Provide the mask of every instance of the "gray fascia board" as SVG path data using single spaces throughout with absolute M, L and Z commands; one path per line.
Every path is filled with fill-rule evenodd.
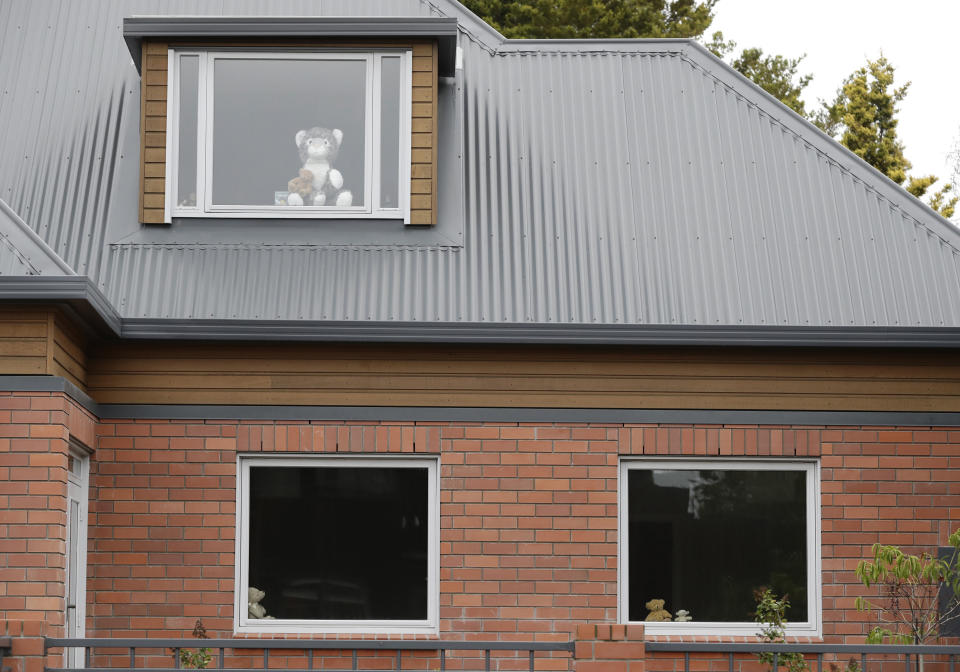
M 856 347 L 878 347 L 960 348 L 960 328 L 846 328 L 734 326 L 726 327 L 641 325 L 594 325 L 439 323 L 258 321 L 254 320 L 164 320 L 129 318 L 122 322 L 121 337 L 136 339 L 162 339 L 268 341 L 280 340 L 291 341 L 486 343 L 683 346 Z
M 85 276 L 0 276 L 0 300 L 68 303 L 87 319 L 95 317 L 114 335 L 129 339 L 251 341 L 392 342 L 455 343 L 680 346 L 837 347 L 914 348 L 960 348 L 960 328 L 817 327 L 661 325 L 628 325 L 443 323 L 245 320 L 122 318 L 92 281 Z
M 178 38 L 322 38 L 326 37 L 401 38 L 431 38 L 439 40 L 439 76 L 454 77 L 458 28 L 456 17 L 401 17 L 245 16 L 132 16 L 123 19 L 123 36 L 139 73 L 141 66 L 141 44 L 143 39 L 151 37 Z
M 98 322 L 114 335 L 120 335 L 122 319 L 109 301 L 89 277 L 72 275 L 70 276 L 0 276 L 0 300 L 9 300 L 39 302 L 66 303 L 70 305 L 87 320 Z

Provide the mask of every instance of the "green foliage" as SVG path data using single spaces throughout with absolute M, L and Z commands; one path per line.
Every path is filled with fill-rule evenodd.
M 786 595 L 778 599 L 769 588 L 763 588 L 754 592 L 754 597 L 757 604 L 755 615 L 755 621 L 762 626 L 757 635 L 762 641 L 774 644 L 781 644 L 786 642 L 785 637 L 786 613 L 790 606 L 789 599 Z M 788 672 L 806 672 L 808 667 L 801 653 L 793 652 L 776 654 L 778 668 L 782 667 Z M 757 655 L 761 663 L 773 666 L 775 653 L 763 652 Z
M 920 199 L 937 180 L 937 176 L 907 177 L 907 171 L 912 167 L 904 153 L 904 147 L 897 135 L 899 104 L 906 96 L 910 82 L 898 87 L 894 85 L 895 68 L 882 56 L 875 60 L 870 60 L 846 79 L 833 102 L 824 105 L 814 118 L 814 123 L 897 184 L 904 185 L 907 191 Z M 953 215 L 958 198 L 949 195 L 953 186 L 947 185 L 930 197 L 929 206 L 947 219 Z
M 212 656 L 209 648 L 203 647 L 193 651 L 186 649 L 179 649 L 179 654 L 180 666 L 186 669 L 204 669 L 208 667 L 212 660 Z M 199 639 L 207 639 L 206 631 L 201 620 L 198 619 L 192 633 L 193 637 Z
M 745 48 L 731 63 L 732 67 L 802 116 L 807 116 L 804 103 L 801 97 L 804 90 L 813 78 L 810 74 L 798 75 L 798 68 L 805 55 L 792 59 L 779 55 L 765 55 L 760 48 Z M 726 58 L 736 48 L 736 42 L 725 40 L 723 33 L 718 31 L 713 33 L 709 42 L 704 45 L 720 58 Z
M 906 554 L 897 546 L 876 544 L 872 546 L 873 561 L 860 561 L 855 574 L 867 588 L 879 584 L 883 603 L 876 603 L 858 596 L 855 604 L 859 611 L 875 611 L 882 625 L 877 626 L 868 634 L 867 643 L 924 643 L 931 639 L 939 638 L 941 629 L 944 624 L 960 616 L 960 603 L 956 602 L 941 613 L 939 609 L 938 598 L 940 587 L 945 585 L 956 594 L 960 594 L 960 528 L 949 537 L 948 543 L 954 548 L 953 556 L 943 561 L 924 552 L 919 555 Z
M 845 80 L 833 103 L 825 104 L 817 119 L 818 126 L 835 137 L 845 146 L 898 184 L 903 184 L 910 165 L 904 155 L 904 148 L 896 133 L 898 105 L 905 97 L 909 87 L 909 82 L 899 87 L 894 86 L 894 67 L 882 56 L 858 69 Z
M 842 668 L 835 663 L 830 663 L 829 668 L 830 672 L 861 672 L 861 667 L 859 663 L 855 658 L 852 657 L 848 659 L 846 666 Z
M 704 33 L 713 20 L 713 7 L 717 0 L 463 0 L 466 6 L 508 38 L 556 39 L 561 38 L 641 38 L 698 37 Z
M 802 116 L 806 116 L 805 106 L 801 96 L 803 91 L 813 78 L 811 74 L 797 75 L 798 68 L 805 55 L 791 60 L 780 55 L 763 55 L 762 49 L 756 48 L 743 49 L 741 55 L 731 63 L 735 69 L 752 80 L 773 96 Z

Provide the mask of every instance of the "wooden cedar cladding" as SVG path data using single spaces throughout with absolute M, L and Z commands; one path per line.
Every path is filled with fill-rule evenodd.
M 164 223 L 167 95 L 167 43 L 158 41 L 144 41 L 142 48 L 141 101 L 141 160 L 140 183 L 140 220 L 144 223 Z
M 410 48 L 413 55 L 412 127 L 411 154 L 410 225 L 435 225 L 437 217 L 437 177 L 438 125 L 437 115 L 438 75 L 438 46 L 435 40 L 403 40 L 349 41 L 325 39 L 306 42 L 299 40 L 272 40 L 252 39 L 244 42 L 216 40 L 195 41 L 144 40 L 142 46 L 140 216 L 142 223 L 164 223 L 166 137 L 168 48 L 172 46 L 211 47 L 300 48 L 309 47 L 338 48 Z
M 130 342 L 103 344 L 90 351 L 88 392 L 101 403 L 503 407 L 789 410 L 960 411 L 960 351 L 838 350 L 784 350 L 753 348 L 683 349 L 614 347 L 291 344 Z
M 85 350 L 86 337 L 56 308 L 36 306 L 6 305 L 0 308 L 0 375 L 56 375 L 64 378 L 85 390 L 87 372 L 87 366 Z

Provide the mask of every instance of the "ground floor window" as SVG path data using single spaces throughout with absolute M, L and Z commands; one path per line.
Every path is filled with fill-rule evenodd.
M 241 457 L 239 462 L 237 631 L 330 632 L 435 632 L 437 624 L 438 513 L 436 459 L 315 457 Z
M 662 618 L 646 623 L 652 632 L 731 634 L 754 634 L 755 592 L 767 587 L 779 595 L 789 595 L 788 630 L 798 634 L 819 634 L 820 617 L 819 520 L 817 464 L 810 462 L 735 460 L 637 460 L 624 460 L 621 465 L 620 516 L 621 620 L 633 623 Z

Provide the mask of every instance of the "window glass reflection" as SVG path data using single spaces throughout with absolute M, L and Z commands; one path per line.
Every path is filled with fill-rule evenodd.
M 628 471 L 629 621 L 644 621 L 648 613 L 645 604 L 652 599 L 665 599 L 667 611 L 687 610 L 695 621 L 734 622 L 752 621 L 755 608 L 754 591 L 767 586 L 778 595 L 788 595 L 792 606 L 787 616 L 792 621 L 808 620 L 807 567 L 806 471 L 691 470 L 664 470 L 632 469 Z
M 218 58 L 214 61 L 213 108 L 212 204 L 217 205 L 350 207 L 363 205 L 366 113 L 366 61 L 361 59 L 290 59 Z

